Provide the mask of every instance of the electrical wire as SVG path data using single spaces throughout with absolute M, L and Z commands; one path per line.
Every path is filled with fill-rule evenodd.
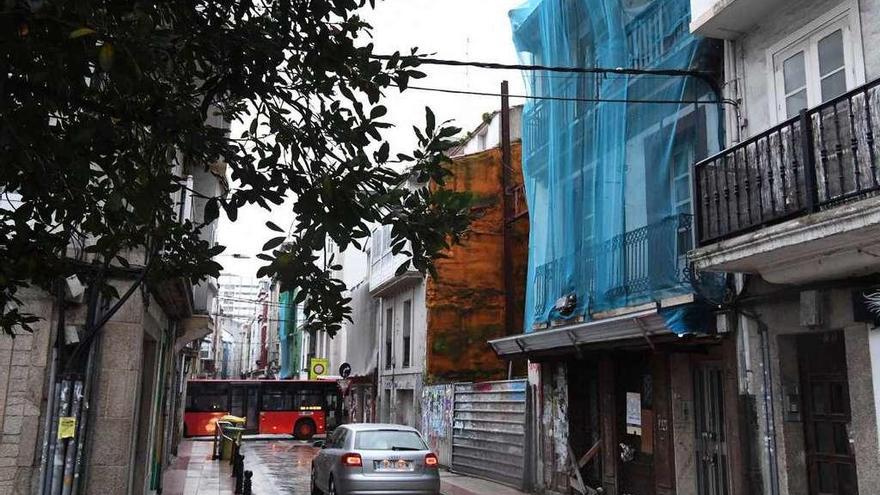
M 427 57 L 416 57 L 420 65 L 432 65 L 462 67 L 475 67 L 489 69 L 589 74 L 641 76 L 693 77 L 706 83 L 716 95 L 718 101 L 707 101 L 637 100 L 623 99 L 619 100 L 609 99 L 570 99 L 558 97 L 526 96 L 516 96 L 510 95 L 510 97 L 567 101 L 601 102 L 618 103 L 701 104 L 726 104 L 738 107 L 738 103 L 733 100 L 722 98 L 720 89 L 712 72 L 686 69 L 661 69 L 586 67 L 552 66 L 533 64 L 508 64 L 493 62 L 455 60 Z M 438 88 L 429 88 L 414 86 L 408 86 L 409 88 L 426 91 L 434 91 L 458 94 L 486 96 L 501 96 L 500 94 L 455 90 L 445 90 Z M 390 55 L 374 54 L 369 57 L 378 60 L 389 60 L 393 58 L 401 58 L 400 54 Z
M 563 101 L 597 103 L 631 103 L 654 104 L 736 104 L 731 100 L 687 100 L 665 99 L 645 99 L 641 100 L 627 99 L 603 98 L 585 98 L 544 96 L 528 95 L 517 95 L 509 94 L 509 98 L 533 99 L 540 100 Z M 407 89 L 454 94 L 498 97 L 505 96 L 501 93 L 459 90 L 442 88 L 436 88 L 408 85 Z M 398 87 L 395 83 L 392 86 Z
M 290 303 L 284 303 L 267 300 L 264 301 L 247 299 L 238 298 L 227 296 L 218 295 L 217 298 L 234 302 L 238 302 L 257 305 L 267 305 L 276 307 L 280 307 L 295 308 L 297 305 Z
M 462 66 L 489 69 L 558 72 L 596 74 L 641 75 L 659 75 L 673 77 L 694 77 L 702 79 L 713 77 L 712 73 L 705 71 L 674 69 L 663 69 L 611 68 L 593 67 L 589 68 L 579 67 L 551 66 L 528 64 L 508 64 L 492 62 L 452 60 L 427 57 L 417 57 L 420 65 Z M 371 58 L 381 60 L 388 60 L 395 56 L 390 55 L 372 54 Z M 401 58 L 398 54 L 397 58 Z

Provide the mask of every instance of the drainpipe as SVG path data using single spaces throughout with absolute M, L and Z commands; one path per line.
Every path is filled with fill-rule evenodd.
M 64 336 L 65 316 L 64 291 L 63 282 L 59 281 L 57 291 L 57 329 L 54 344 L 51 351 L 51 356 L 47 395 L 47 403 L 43 428 L 43 438 L 41 452 L 40 477 L 37 493 L 43 495 L 48 477 L 48 459 L 55 453 L 50 454 L 50 446 L 53 438 L 51 434 L 56 403 L 55 399 L 56 393 L 56 379 L 59 356 L 59 349 L 62 345 Z
M 777 452 L 775 411 L 773 401 L 773 389 L 771 367 L 771 355 L 769 343 L 768 327 L 759 318 L 754 318 L 758 326 L 758 330 L 762 352 L 763 383 L 764 387 L 763 404 L 765 419 L 766 436 L 765 443 L 768 460 L 770 488 L 770 495 L 779 495 L 779 482 Z
M 65 442 L 67 445 L 65 454 L 63 474 L 62 495 L 71 495 L 74 489 L 74 473 L 76 457 L 76 452 L 81 441 L 77 435 Z M 78 423 L 81 419 L 83 384 L 82 380 L 77 380 L 73 383 L 72 396 L 72 402 L 70 410 L 70 414 Z
M 80 420 L 77 425 L 77 431 L 76 436 L 79 440 L 77 445 L 73 476 L 73 486 L 70 495 L 75 495 L 85 484 L 85 471 L 84 467 L 88 461 L 88 457 L 92 446 L 88 428 L 89 417 L 93 414 L 92 410 L 94 395 L 94 383 L 97 379 L 100 344 L 101 340 L 99 335 L 90 345 L 84 378 L 83 393 L 80 416 Z M 87 451 L 86 444 L 89 443 Z

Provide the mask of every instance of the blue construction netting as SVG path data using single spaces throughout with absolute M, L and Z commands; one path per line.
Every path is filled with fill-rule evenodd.
M 566 73 L 536 70 L 523 72 L 530 95 L 580 100 L 531 99 L 526 103 L 523 116 L 523 165 L 531 224 L 525 324 L 527 332 L 546 324 L 592 318 L 598 312 L 660 300 L 692 292 L 685 253 L 693 247 L 690 167 L 698 160 L 718 150 L 722 141 L 719 99 L 705 79 L 651 74 L 642 75 Z M 591 68 L 687 69 L 707 70 L 716 60 L 706 41 L 689 34 L 689 0 L 532 0 L 510 13 L 517 50 L 523 64 Z M 699 332 L 686 310 L 662 312 L 676 333 Z

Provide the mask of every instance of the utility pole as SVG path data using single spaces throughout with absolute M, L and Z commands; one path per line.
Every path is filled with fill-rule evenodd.
M 504 315 L 505 331 L 507 335 L 511 335 L 513 331 L 514 319 L 513 273 L 511 228 L 514 217 L 512 195 L 512 166 L 510 128 L 510 112 L 508 80 L 501 83 L 501 134 L 500 139 L 501 147 L 503 202 L 503 220 L 502 224 L 503 246 L 503 262 L 505 309 Z

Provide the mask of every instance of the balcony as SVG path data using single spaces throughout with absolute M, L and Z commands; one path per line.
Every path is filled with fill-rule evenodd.
M 880 116 L 880 83 L 879 79 L 790 119 L 695 165 L 694 184 L 697 208 L 697 237 L 700 248 L 690 255 L 698 269 L 762 274 L 769 282 L 791 283 L 842 277 L 865 272 L 865 267 L 878 266 L 877 256 L 872 253 L 872 245 L 880 232 L 880 145 L 875 138 L 875 124 Z
M 691 0 L 691 8 L 692 20 L 689 28 L 693 34 L 706 37 L 732 40 L 739 37 L 762 19 L 769 13 L 786 4 L 785 0 Z
M 648 8 L 633 19 L 626 27 L 626 36 L 630 60 L 630 67 L 657 67 L 663 59 L 677 48 L 680 42 L 687 39 L 689 14 L 687 0 L 666 0 L 652 3 Z
M 372 296 L 380 296 L 417 282 L 423 278 L 422 274 L 417 271 L 410 269 L 400 274 L 396 273 L 397 269 L 409 259 L 407 255 L 400 253 L 394 254 L 390 247 L 391 241 L 390 227 L 380 227 L 373 232 L 371 240 L 372 248 L 370 253 L 369 284 L 369 291 Z
M 693 245 L 692 236 L 692 216 L 681 214 L 668 217 L 653 224 L 618 235 L 606 242 L 582 248 L 573 254 L 537 267 L 535 275 L 534 307 L 536 320 L 541 322 L 558 299 L 571 292 L 574 284 L 587 294 L 587 312 L 591 313 L 683 295 L 688 289 L 689 276 L 686 255 Z

